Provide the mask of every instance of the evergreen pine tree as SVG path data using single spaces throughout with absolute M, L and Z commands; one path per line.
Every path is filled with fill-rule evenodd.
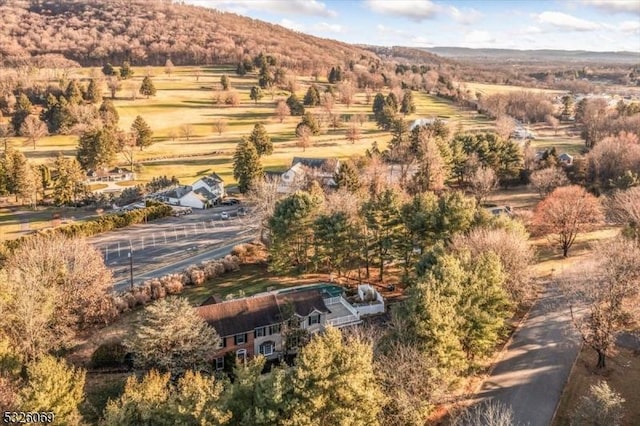
M 298 99 L 295 93 L 293 93 L 287 98 L 286 102 L 289 107 L 292 116 L 302 116 L 305 112 L 304 105 Z
M 119 120 L 119 115 L 112 101 L 107 99 L 105 99 L 102 103 L 98 111 L 101 119 L 105 127 L 115 128 L 118 124 Z
M 14 113 L 11 119 L 11 124 L 13 127 L 15 134 L 19 134 L 21 129 L 22 125 L 27 117 L 32 113 L 33 106 L 28 97 L 23 93 L 21 93 L 17 100 L 17 102 L 15 106 Z
M 152 137 L 153 133 L 150 127 L 142 117 L 138 115 L 132 124 L 131 129 L 135 139 L 135 145 L 140 148 L 141 151 L 146 147 L 150 146 L 153 142 Z
M 134 72 L 131 68 L 130 64 L 128 61 L 124 61 L 120 69 L 120 77 L 124 80 L 131 78 L 134 74 Z
M 341 163 L 335 177 L 335 181 L 338 189 L 346 189 L 350 192 L 357 192 L 361 188 L 361 184 L 358 172 L 352 162 L 347 161 Z
M 245 193 L 249 191 L 254 183 L 261 178 L 263 173 L 259 155 L 254 144 L 250 142 L 248 138 L 243 138 L 241 142 L 237 145 L 234 157 L 233 173 L 234 177 L 238 182 L 238 188 L 241 193 Z
M 411 90 L 405 90 L 403 96 L 401 105 L 400 112 L 406 115 L 414 113 L 416 110 L 415 103 L 414 103 Z
M 264 125 L 260 123 L 255 125 L 251 134 L 249 137 L 249 141 L 253 143 L 259 156 L 261 157 L 265 155 L 271 155 L 273 151 L 273 145 Z
M 86 94 L 86 100 L 93 104 L 100 103 L 103 97 L 102 93 L 102 89 L 101 85 L 97 79 L 92 78 L 89 83 Z
M 117 150 L 117 140 L 115 130 L 107 127 L 96 129 L 90 129 L 82 133 L 80 137 L 76 155 L 78 161 L 85 170 L 93 170 L 111 165 L 115 157 Z
M 308 89 L 303 100 L 304 104 L 304 105 L 313 107 L 316 106 L 320 105 L 320 94 L 318 89 L 316 85 L 311 85 Z
M 84 397 L 85 372 L 81 369 L 70 366 L 63 360 L 59 360 L 49 355 L 45 355 L 27 367 L 28 384 L 21 390 L 21 408 L 30 411 L 51 412 L 55 413 L 56 423 L 65 424 L 79 424 L 81 419 L 78 408 Z
M 251 88 L 250 95 L 250 99 L 254 100 L 254 103 L 257 104 L 257 101 L 263 98 L 263 93 L 260 87 L 258 86 L 254 86 Z
M 69 82 L 64 95 L 66 99 L 71 105 L 80 104 L 83 99 L 83 94 L 78 81 L 74 79 Z
M 142 82 L 140 89 L 139 88 L 139 93 L 147 97 L 147 99 L 151 96 L 155 96 L 156 92 L 156 89 L 153 83 L 153 82 L 149 76 L 145 76 Z

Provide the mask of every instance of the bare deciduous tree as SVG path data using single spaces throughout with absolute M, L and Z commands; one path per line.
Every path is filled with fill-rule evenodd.
M 502 403 L 490 400 L 468 408 L 455 418 L 453 425 L 456 426 L 517 426 L 514 415 L 513 410 Z
M 477 205 L 481 205 L 491 192 L 497 188 L 498 184 L 498 179 L 494 170 L 488 167 L 479 167 L 471 176 L 469 180 L 469 190 L 474 195 Z
M 289 107 L 284 100 L 281 99 L 277 101 L 275 111 L 276 116 L 279 120 L 281 124 L 285 118 L 291 115 L 291 112 Z
M 33 148 L 35 151 L 37 141 L 44 136 L 48 135 L 48 130 L 46 124 L 42 121 L 35 115 L 29 115 L 25 120 L 22 125 L 20 131 L 21 135 L 27 138 L 27 142 L 33 144 Z
M 617 191 L 611 196 L 608 202 L 608 213 L 610 218 L 618 223 L 623 224 L 627 227 L 626 231 L 633 238 L 640 242 L 640 187 L 634 187 L 623 191 Z
M 303 152 L 307 150 L 305 149 L 310 146 L 312 133 L 311 129 L 307 125 L 298 126 L 296 130 L 296 135 L 297 139 L 296 146 L 303 148 Z
M 227 122 L 228 121 L 223 118 L 217 118 L 216 120 L 215 118 L 213 125 L 213 129 L 217 132 L 219 136 L 226 130 L 227 126 Z
M 560 123 L 560 120 L 554 116 L 550 114 L 549 114 L 545 116 L 545 120 L 548 125 L 554 130 L 554 135 L 557 135 Z
M 7 260 L 4 279 L 0 281 L 1 292 L 10 296 L 4 300 L 0 300 L 0 323 L 13 345 L 30 360 L 47 351 L 63 347 L 68 343 L 74 330 L 96 323 L 105 322 L 111 319 L 114 314 L 112 301 L 109 295 L 112 281 L 111 273 L 104 264 L 101 254 L 83 239 L 74 239 L 58 236 L 43 236 L 30 239 L 15 250 Z
M 515 123 L 514 119 L 506 115 L 502 115 L 497 118 L 496 123 L 496 132 L 501 138 L 506 140 L 510 138 L 515 129 Z
M 120 80 L 116 77 L 112 76 L 111 75 L 107 81 L 107 86 L 110 92 L 112 100 L 113 99 L 115 99 L 116 95 L 117 92 L 121 90 L 122 86 L 121 80 Z
M 360 128 L 354 123 L 351 123 L 347 129 L 345 137 L 352 144 L 360 140 L 361 136 L 360 132 Z
M 187 123 L 180 126 L 180 133 L 188 142 L 194 133 L 194 130 L 192 125 Z
M 280 183 L 280 179 L 274 177 L 268 176 L 263 179 L 256 181 L 247 195 L 250 201 L 252 206 L 250 223 L 260 227 L 260 241 L 266 244 L 268 241 L 268 231 L 269 229 L 268 222 L 272 215 L 275 207 L 276 201 L 282 197 L 278 191 L 278 187 Z
M 349 108 L 353 104 L 355 92 L 355 88 L 351 82 L 342 82 L 338 85 L 338 89 L 340 96 L 340 102 L 344 104 Z
M 523 225 L 514 220 L 510 227 L 490 229 L 482 227 L 474 229 L 467 234 L 456 235 L 453 240 L 452 245 L 457 251 L 468 251 L 473 258 L 477 258 L 488 252 L 494 252 L 500 259 L 505 277 L 504 287 L 513 302 L 520 305 L 524 304 L 535 296 L 535 292 L 531 282 L 531 273 L 530 268 L 533 263 L 534 257 L 533 252 L 528 240 L 528 235 Z
M 532 187 L 535 188 L 543 199 L 557 188 L 563 186 L 568 185 L 569 181 L 564 170 L 558 167 L 551 167 L 543 169 L 537 170 L 532 173 L 529 179 Z
M 627 324 L 640 319 L 640 310 L 638 296 L 640 285 L 640 248 L 636 241 L 618 237 L 610 241 L 598 244 L 593 252 L 598 254 L 591 260 L 578 266 L 575 271 L 570 271 L 561 279 L 561 283 L 570 303 L 572 319 L 585 344 L 595 350 L 598 356 L 597 368 L 605 368 L 607 358 L 614 344 L 616 335 Z
M 555 234 L 555 238 L 562 248 L 563 256 L 566 257 L 578 234 L 592 230 L 603 221 L 603 213 L 598 199 L 579 186 L 573 185 L 558 188 L 537 205 L 534 213 L 533 220 L 534 227 L 543 234 Z

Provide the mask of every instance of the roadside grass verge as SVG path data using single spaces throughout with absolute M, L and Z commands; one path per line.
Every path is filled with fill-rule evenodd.
M 570 416 L 579 404 L 581 397 L 588 394 L 590 386 L 602 380 L 606 380 L 610 387 L 621 395 L 625 399 L 624 408 L 625 414 L 622 424 L 624 426 L 640 425 L 640 392 L 638 392 L 640 381 L 640 353 L 628 349 L 622 348 L 614 355 L 607 360 L 608 367 L 603 371 L 595 371 L 596 359 L 595 351 L 587 347 L 583 347 L 575 364 L 561 398 L 554 421 L 552 426 L 570 426 Z

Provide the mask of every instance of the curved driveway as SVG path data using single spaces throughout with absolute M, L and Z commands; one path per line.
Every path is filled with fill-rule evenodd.
M 491 374 L 484 382 L 476 397 L 481 400 L 492 399 L 501 402 L 513 410 L 517 424 L 535 426 L 546 426 L 550 425 L 564 388 L 581 347 L 580 336 L 572 325 L 568 307 L 556 290 L 548 288 L 546 292 L 536 303 L 523 323 L 514 334 L 501 358 L 496 364 Z

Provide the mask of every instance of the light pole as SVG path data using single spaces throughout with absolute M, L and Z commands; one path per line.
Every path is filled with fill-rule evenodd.
M 129 254 L 128 252 L 128 256 L 130 265 L 130 285 L 132 291 L 134 287 L 133 272 L 133 250 L 130 250 Z

